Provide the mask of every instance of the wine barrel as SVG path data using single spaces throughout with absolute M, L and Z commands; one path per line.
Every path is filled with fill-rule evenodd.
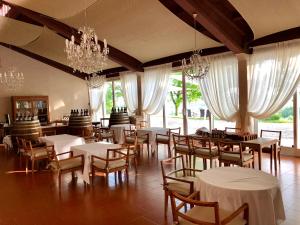
M 70 116 L 69 121 L 69 133 L 73 135 L 86 136 L 90 136 L 92 131 L 92 120 L 90 116 Z
M 16 136 L 17 137 L 22 138 L 30 140 L 37 140 L 38 138 L 41 134 L 41 128 L 40 121 L 38 120 L 34 120 L 32 121 L 17 121 L 13 123 L 12 132 L 12 136 L 14 140 Z
M 119 124 L 130 124 L 130 119 L 127 112 L 112 112 L 110 115 L 109 126 Z

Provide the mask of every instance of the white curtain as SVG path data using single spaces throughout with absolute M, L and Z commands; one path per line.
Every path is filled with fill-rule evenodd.
M 98 121 L 99 119 L 99 115 L 101 106 L 103 101 L 104 85 L 101 86 L 96 88 L 89 88 L 90 107 L 91 108 L 92 120 L 94 121 Z
M 138 106 L 137 87 L 137 75 L 134 73 L 124 73 L 120 75 L 121 84 L 122 92 L 124 99 L 126 105 L 129 112 L 134 113 Z
M 205 78 L 200 80 L 200 88 L 206 105 L 212 114 L 222 120 L 231 121 L 235 121 L 239 119 L 239 100 L 238 77 L 238 61 L 234 54 L 223 54 L 221 55 L 207 57 L 210 64 L 209 72 Z
M 149 68 L 145 68 L 145 71 L 142 77 L 142 96 L 143 112 L 144 112 L 149 115 L 156 114 L 161 111 L 166 100 L 167 95 L 168 93 L 168 89 L 169 77 L 171 73 L 172 69 L 172 64 L 166 64 L 161 66 Z
M 296 90 L 300 77 L 300 41 L 289 42 L 279 43 L 275 45 L 255 49 L 253 54 L 250 57 L 248 67 L 248 75 L 249 73 L 248 82 L 248 111 L 250 116 L 259 119 L 267 118 L 282 108 L 292 96 Z

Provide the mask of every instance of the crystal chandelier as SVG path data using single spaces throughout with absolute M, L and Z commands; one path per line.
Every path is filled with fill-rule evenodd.
M 78 33 L 81 34 L 81 41 L 79 45 L 75 44 L 75 39 L 73 35 L 71 36 L 71 40 L 66 39 L 65 44 L 65 51 L 67 54 L 67 58 L 69 66 L 73 68 L 74 72 L 78 71 L 89 74 L 95 73 L 103 70 L 104 65 L 105 66 L 109 50 L 106 39 L 104 39 L 104 46 L 101 51 L 101 47 L 98 43 L 98 38 L 94 29 L 87 26 L 79 28 Z
M 22 87 L 24 83 L 24 77 L 22 72 L 17 72 L 15 68 L 11 68 L 6 72 L 0 73 L 0 81 L 1 85 L 3 85 L 9 90 L 14 90 L 18 89 Z
M 104 85 L 106 80 L 105 77 L 106 76 L 101 76 L 94 73 L 88 78 L 86 77 L 85 79 L 88 87 L 91 88 L 96 88 L 100 87 Z
M 196 20 L 197 14 L 193 14 L 194 20 L 195 41 L 195 47 L 192 56 L 187 60 L 184 58 L 182 61 L 182 70 L 183 72 L 188 78 L 193 79 L 203 79 L 207 74 L 209 70 L 209 63 L 205 58 L 201 57 L 201 50 L 197 50 L 196 41 L 196 31 L 197 33 L 196 26 Z

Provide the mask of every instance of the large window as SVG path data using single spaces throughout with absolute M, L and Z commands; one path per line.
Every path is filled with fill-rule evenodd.
M 168 128 L 183 127 L 182 103 L 183 102 L 182 91 L 182 77 L 181 72 L 175 72 L 177 73 L 173 73 L 170 77 L 169 86 L 169 91 L 165 105 L 167 121 L 166 120 L 166 125 Z
M 293 122 L 293 114 L 294 116 L 293 109 L 293 99 L 291 98 L 283 108 L 276 113 L 269 117 L 269 118 L 261 120 L 258 120 L 258 133 L 260 136 L 260 132 L 263 128 L 263 130 L 271 130 L 282 131 L 282 135 L 281 144 L 283 146 L 292 147 L 294 144 Z
M 191 134 L 195 133 L 198 128 L 200 128 L 204 127 L 208 129 L 209 129 L 209 119 L 210 113 L 207 107 L 202 98 L 202 94 L 199 88 L 199 82 L 198 80 L 194 80 L 186 79 L 186 87 L 187 103 L 187 107 L 188 129 L 188 133 Z

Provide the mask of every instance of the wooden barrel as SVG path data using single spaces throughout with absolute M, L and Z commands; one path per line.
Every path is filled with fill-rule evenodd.
M 37 140 L 41 133 L 41 128 L 40 121 L 38 120 L 35 120 L 31 121 L 17 121 L 13 123 L 12 132 L 12 137 L 15 138 L 15 137 L 24 138 L 30 140 Z
M 112 112 L 110 115 L 109 126 L 119 124 L 130 124 L 130 119 L 127 112 Z
M 69 133 L 73 135 L 86 136 L 87 136 L 91 135 L 92 129 L 92 120 L 90 116 L 70 116 L 69 121 Z

